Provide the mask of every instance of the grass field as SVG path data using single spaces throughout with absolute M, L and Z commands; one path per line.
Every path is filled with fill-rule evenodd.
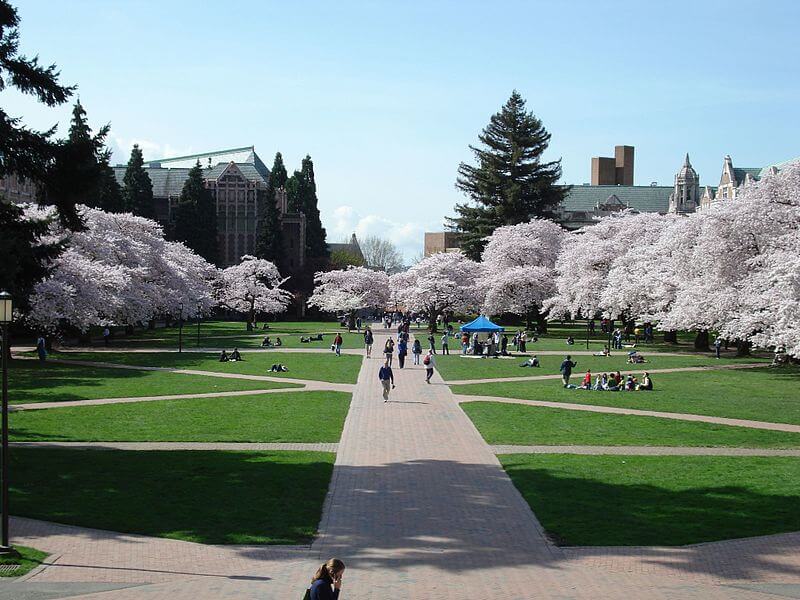
M 139 371 L 54 363 L 50 362 L 42 363 L 30 360 L 12 360 L 9 376 L 9 399 L 12 404 L 93 399 L 218 392 L 257 389 L 271 389 L 291 387 L 299 387 L 298 384 L 254 381 L 208 377 L 157 371 Z
M 536 445 L 622 445 L 720 447 L 784 448 L 800 448 L 800 434 L 641 416 L 605 414 L 492 402 L 470 402 L 460 405 L 489 444 Z
M 539 355 L 541 368 L 523 368 L 518 366 L 524 361 L 524 357 L 497 359 L 483 359 L 463 358 L 455 354 L 447 356 L 436 355 L 437 367 L 445 381 L 548 375 L 558 375 L 560 365 L 565 357 L 561 355 Z M 717 360 L 712 356 L 689 355 L 669 356 L 643 353 L 648 362 L 640 365 L 627 364 L 627 353 L 620 352 L 608 357 L 582 356 L 573 356 L 572 360 L 578 364 L 573 370 L 573 379 L 579 382 L 586 370 L 591 369 L 592 373 L 600 372 L 629 371 L 640 372 L 659 369 L 687 367 L 716 366 L 732 364 L 764 362 L 765 359 L 750 358 L 729 358 Z
M 15 412 L 10 415 L 11 440 L 16 441 L 148 441 L 237 442 L 338 442 L 350 401 L 350 394 L 338 392 L 295 392 L 286 394 L 276 393 L 250 396 L 154 401 Z
M 268 351 L 270 352 L 242 352 L 244 360 L 240 362 L 219 363 L 217 353 L 139 352 L 135 353 L 115 352 L 82 352 L 54 353 L 51 357 L 66 360 L 83 360 L 137 366 L 148 366 L 211 371 L 215 372 L 273 376 L 341 383 L 356 383 L 362 360 L 361 356 L 344 354 L 338 357 L 332 353 L 285 353 Z M 269 373 L 269 367 L 275 363 L 282 363 L 290 369 L 288 373 Z
M 800 460 L 795 458 L 627 456 L 505 455 L 499 457 L 514 483 L 531 506 L 545 529 L 564 545 L 606 546 L 625 545 L 678 545 L 795 531 L 800 530 Z
M 0 570 L 0 577 L 19 577 L 26 574 L 35 568 L 39 566 L 48 555 L 47 553 L 31 548 L 22 546 L 14 546 L 14 550 L 20 555 L 13 557 L 0 557 L 0 565 L 14 564 L 20 567 L 13 571 L 4 571 Z
M 800 370 L 795 368 L 775 369 L 767 367 L 755 369 L 709 371 L 698 373 L 665 373 L 652 375 L 656 389 L 647 393 L 627 393 L 599 392 L 564 389 L 558 381 L 505 382 L 452 386 L 452 391 L 457 394 L 480 395 L 633 408 L 795 424 L 800 424 Z
M 142 452 L 15 448 L 10 459 L 15 476 L 11 486 L 10 502 L 15 515 L 74 525 L 212 544 L 296 544 L 308 542 L 316 532 L 335 457 L 332 453 L 298 452 L 239 452 L 161 451 Z

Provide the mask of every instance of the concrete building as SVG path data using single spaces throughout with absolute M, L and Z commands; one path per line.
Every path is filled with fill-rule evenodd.
M 257 237 L 261 217 L 259 200 L 266 190 L 269 171 L 252 146 L 204 153 L 145 162 L 144 167 L 152 183 L 156 214 L 159 222 L 166 226 L 173 222 L 174 211 L 190 169 L 199 162 L 202 167 L 206 188 L 210 190 L 216 202 L 220 267 L 228 266 L 238 263 L 242 255 L 255 253 Z M 285 190 L 280 189 L 274 200 L 277 204 L 281 215 L 283 242 L 286 257 L 280 267 L 288 276 L 302 269 L 306 261 L 305 251 L 306 245 L 305 214 L 288 212 Z M 114 169 L 118 181 L 122 186 L 126 165 L 117 165 Z
M 615 148 L 615 155 L 613 158 L 607 157 L 593 157 L 591 160 L 591 185 L 621 185 L 632 186 L 634 179 L 634 146 L 618 145 Z
M 432 254 L 443 252 L 450 252 L 458 250 L 459 246 L 456 232 L 425 232 L 424 237 L 424 256 L 429 256 Z
M 688 153 L 685 158 L 684 165 L 675 176 L 675 181 L 673 191 L 669 198 L 669 203 L 668 212 L 682 214 L 694 212 L 699 205 L 700 195 L 700 191 L 699 176 L 691 165 Z

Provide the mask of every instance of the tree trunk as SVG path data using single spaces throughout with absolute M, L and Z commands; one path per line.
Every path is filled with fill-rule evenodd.
M 78 337 L 79 343 L 86 345 L 91 345 L 91 337 L 89 329 L 88 331 L 84 331 L 80 332 Z
M 255 319 L 255 312 L 254 301 L 252 301 L 248 313 L 248 317 L 246 327 L 246 329 L 248 332 L 253 330 L 253 323 Z
M 355 327 L 355 310 L 350 310 L 348 313 L 347 325 L 348 327 L 348 332 L 352 331 Z
M 438 313 L 432 312 L 430 313 L 429 314 L 429 331 L 432 333 L 436 333 L 437 329 L 437 321 Z
M 709 350 L 709 334 L 708 330 L 698 330 L 694 342 L 694 347 L 696 350 L 707 351 Z
M 742 340 L 737 340 L 736 342 L 737 352 L 737 356 L 742 357 L 750 355 L 751 345 L 750 341 Z
M 151 319 L 148 323 L 148 330 L 155 330 L 156 326 L 156 323 L 154 319 Z
M 536 322 L 539 334 L 547 334 L 547 322 L 544 316 L 537 305 L 533 310 L 533 315 Z
M 677 344 L 677 331 L 675 330 L 664 331 L 664 342 L 669 343 Z

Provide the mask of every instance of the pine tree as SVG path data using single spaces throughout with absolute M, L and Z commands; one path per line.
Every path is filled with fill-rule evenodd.
M 110 152 L 108 152 L 101 162 L 101 176 L 99 194 L 99 207 L 103 210 L 107 212 L 117 213 L 124 212 L 124 202 L 122 193 L 122 189 L 117 180 L 114 170 L 110 164 Z
M 460 163 L 456 185 L 475 204 L 457 204 L 455 210 L 459 216 L 448 219 L 450 227 L 460 234 L 461 247 L 470 258 L 478 260 L 485 244 L 484 240 L 496 227 L 526 222 L 533 217 L 553 218 L 555 209 L 564 198 L 567 188 L 555 185 L 561 176 L 560 160 L 541 163 L 541 157 L 548 146 L 551 136 L 533 113 L 525 110 L 526 102 L 516 89 L 500 111 L 491 117 L 490 122 L 479 137 L 482 147 L 469 146 L 477 160 L 477 166 Z
M 308 154 L 303 160 L 300 173 L 302 183 L 303 200 L 301 210 L 306 214 L 306 252 L 309 257 L 328 258 L 328 249 L 326 241 L 326 232 L 321 222 L 317 196 L 313 162 Z
M 202 169 L 199 162 L 190 170 L 182 190 L 179 202 L 175 209 L 176 213 L 173 232 L 174 239 L 184 243 L 212 264 L 217 262 L 218 252 L 216 207 L 212 194 L 205 186 Z
M 282 156 L 279 151 L 275 157 L 273 165 L 267 184 L 267 189 L 259 192 L 258 197 L 258 205 L 260 209 L 260 226 L 257 238 L 256 254 L 258 258 L 266 259 L 278 265 L 283 261 L 284 256 L 282 240 L 281 217 L 277 204 L 276 193 L 282 188 L 286 186 L 287 180 L 287 173 L 283 161 Z
M 153 197 L 152 182 L 143 167 L 143 155 L 138 145 L 134 144 L 123 180 L 123 202 L 125 210 L 139 216 L 155 220 L 155 209 Z
M 0 255 L 8 259 L 0 262 L 0 287 L 13 295 L 16 306 L 24 310 L 33 285 L 45 275 L 47 263 L 58 255 L 60 247 L 50 244 L 43 244 L 41 239 L 48 229 L 47 224 L 35 224 L 25 218 L 22 209 L 0 198 Z M 37 58 L 30 59 L 18 54 L 18 31 L 19 19 L 15 8 L 4 0 L 0 0 L 0 86 L 14 88 L 33 97 L 50 108 L 62 104 L 70 97 L 74 88 L 60 85 L 58 81 L 59 74 L 55 65 L 44 67 L 39 64 Z M 44 181 L 55 157 L 55 144 L 50 140 L 55 128 L 42 132 L 29 129 L 17 118 L 12 118 L 0 107 L 0 178 L 12 173 L 40 184 Z M 55 198 L 59 216 L 65 224 L 81 224 L 70 197 Z
M 302 212 L 304 201 L 304 196 L 306 195 L 305 184 L 300 171 L 295 170 L 292 175 L 288 180 L 286 184 L 287 202 L 287 212 L 294 213 Z

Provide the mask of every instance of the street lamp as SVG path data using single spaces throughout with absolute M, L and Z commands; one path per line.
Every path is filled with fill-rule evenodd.
M 182 301 L 179 305 L 179 353 L 182 353 L 182 339 L 183 317 L 183 313 L 184 305 Z
M 0 325 L 2 329 L 2 451 L 0 470 L 2 479 L 2 489 L 0 493 L 0 502 L 2 502 L 2 537 L 0 541 L 0 555 L 11 554 L 13 551 L 9 543 L 9 509 L 8 448 L 9 429 L 8 424 L 8 360 L 10 353 L 8 329 L 13 317 L 13 300 L 11 295 L 3 290 L 0 294 Z
M 200 345 L 200 336 L 201 314 L 202 307 L 201 302 L 197 301 L 197 311 L 196 315 L 197 321 L 197 347 L 201 346 Z

